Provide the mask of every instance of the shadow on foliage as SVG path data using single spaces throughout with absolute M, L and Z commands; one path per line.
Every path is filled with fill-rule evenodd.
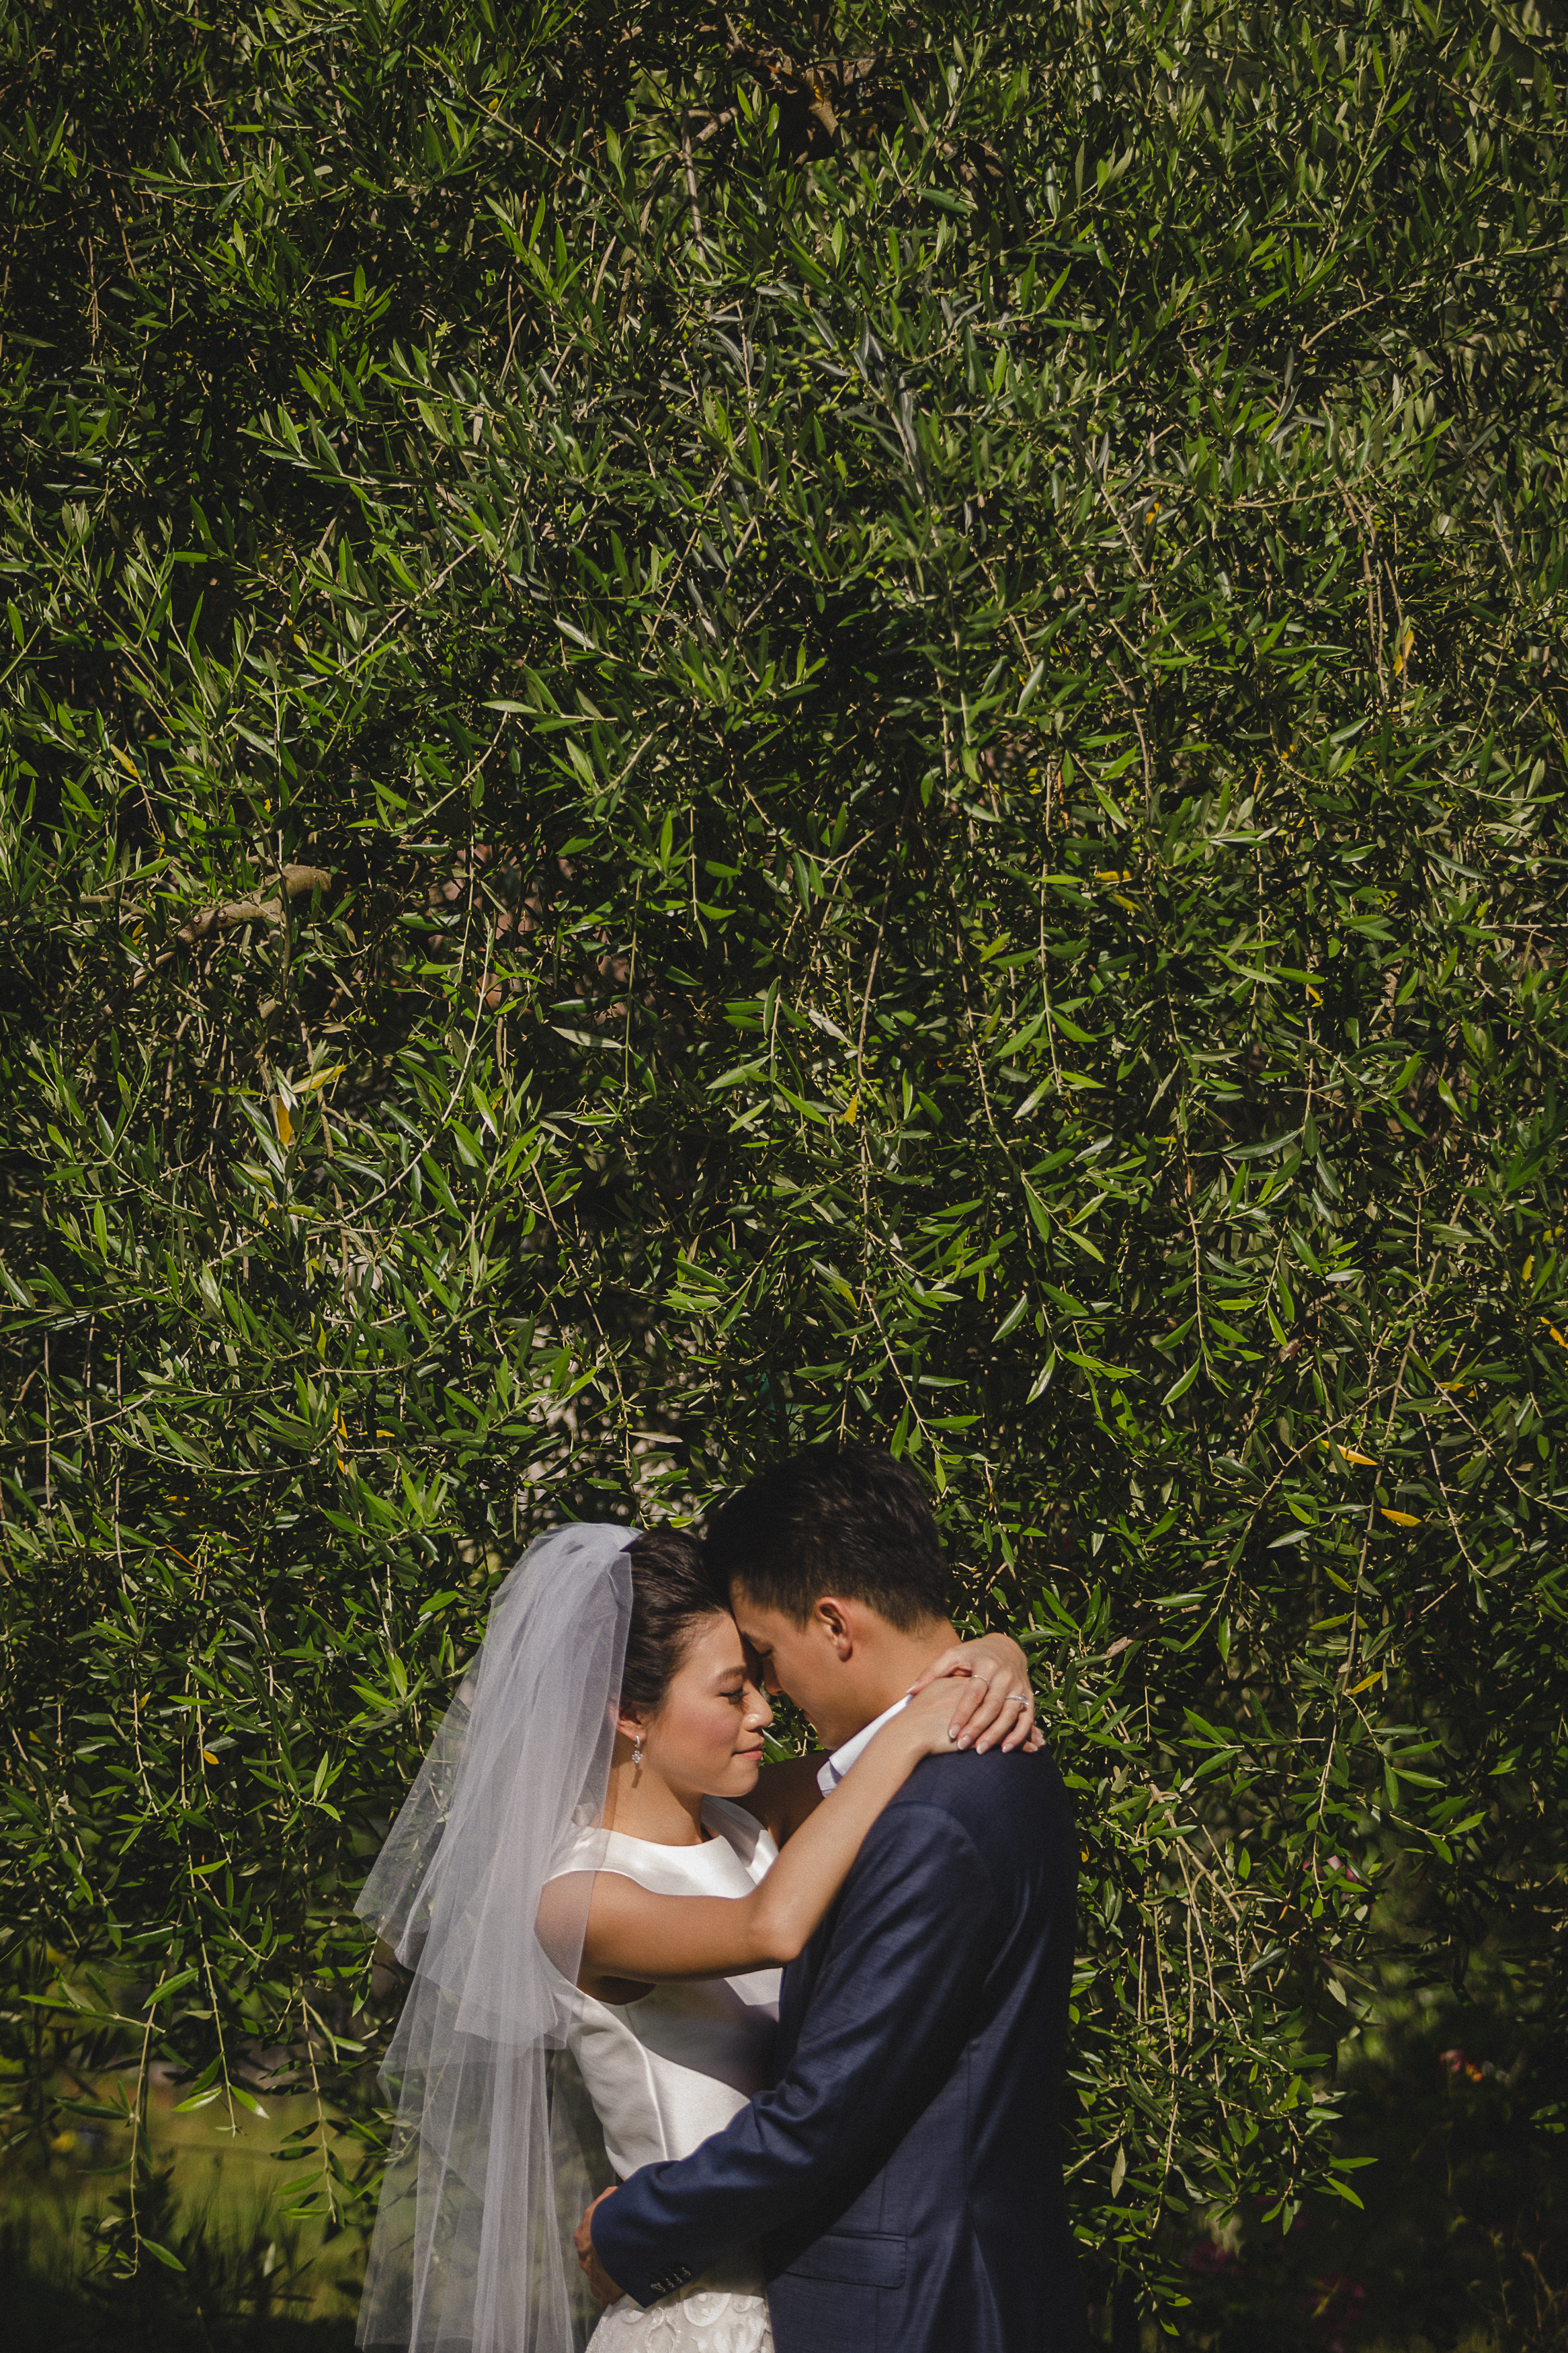
M 1341 2140 L 1342 2156 L 1362 2161 L 1348 2176 L 1363 2205 L 1311 2200 L 1283 2235 L 1258 2197 L 1218 2242 L 1203 2237 L 1184 2254 L 1191 2301 L 1177 2341 L 1207 2353 L 1251 2353 L 1261 2344 L 1279 2353 L 1373 2353 L 1374 2348 L 1498 2348 L 1500 2353 L 1545 2353 L 1568 2342 L 1568 2143 L 1564 2137 L 1561 2052 L 1534 2027 L 1500 2003 L 1410 2005 L 1413 2014 L 1382 2031 L 1373 2052 L 1349 2071 L 1356 2092 Z

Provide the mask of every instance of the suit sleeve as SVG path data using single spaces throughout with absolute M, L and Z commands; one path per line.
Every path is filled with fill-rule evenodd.
M 962 1826 L 943 1809 L 905 1800 L 887 1810 L 871 1830 L 847 1883 L 795 2052 L 784 2077 L 688 2158 L 642 2168 L 596 2210 L 592 2227 L 595 2252 L 610 2276 L 644 2306 L 703 2273 L 722 2253 L 779 2230 L 823 2203 L 846 2205 L 883 2164 L 956 2064 L 973 2027 L 984 1983 L 1000 1938 L 996 1895 L 982 1859 Z

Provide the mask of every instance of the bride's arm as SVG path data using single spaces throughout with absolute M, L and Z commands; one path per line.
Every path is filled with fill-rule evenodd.
M 931 1692 L 916 1700 L 877 1735 L 851 1773 L 815 1810 L 755 1890 L 741 1898 L 673 1896 L 653 1893 L 610 1871 L 595 1873 L 578 1980 L 584 1991 L 616 2002 L 633 2000 L 651 1983 L 746 1972 L 795 1959 L 819 1925 L 849 1872 L 867 1831 L 924 1755 L 951 1752 L 949 1700 Z
M 995 1633 L 949 1648 L 926 1668 L 911 1688 L 917 1694 L 940 1680 L 959 1679 L 952 1694 L 951 1745 L 984 1753 L 998 1746 L 1005 1751 L 1042 1746 L 1043 1737 L 1035 1731 L 1035 1702 L 1026 1653 L 1011 1637 Z M 809 1757 L 762 1767 L 753 1791 L 736 1801 L 769 1829 L 781 1849 L 822 1801 L 816 1780 L 820 1758 Z

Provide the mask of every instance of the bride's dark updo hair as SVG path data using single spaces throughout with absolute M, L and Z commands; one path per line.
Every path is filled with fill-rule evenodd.
M 698 1624 L 718 1612 L 729 1613 L 729 1596 L 708 1567 L 703 1545 L 692 1535 L 666 1526 L 642 1532 L 627 1549 L 633 1595 L 620 1695 L 623 1708 L 652 1715 L 661 1706 Z

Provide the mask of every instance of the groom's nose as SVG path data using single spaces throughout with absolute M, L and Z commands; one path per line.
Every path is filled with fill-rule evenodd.
M 753 1684 L 776 1697 L 782 1694 L 772 1653 L 763 1653 L 753 1651 L 747 1645 L 748 1678 Z

